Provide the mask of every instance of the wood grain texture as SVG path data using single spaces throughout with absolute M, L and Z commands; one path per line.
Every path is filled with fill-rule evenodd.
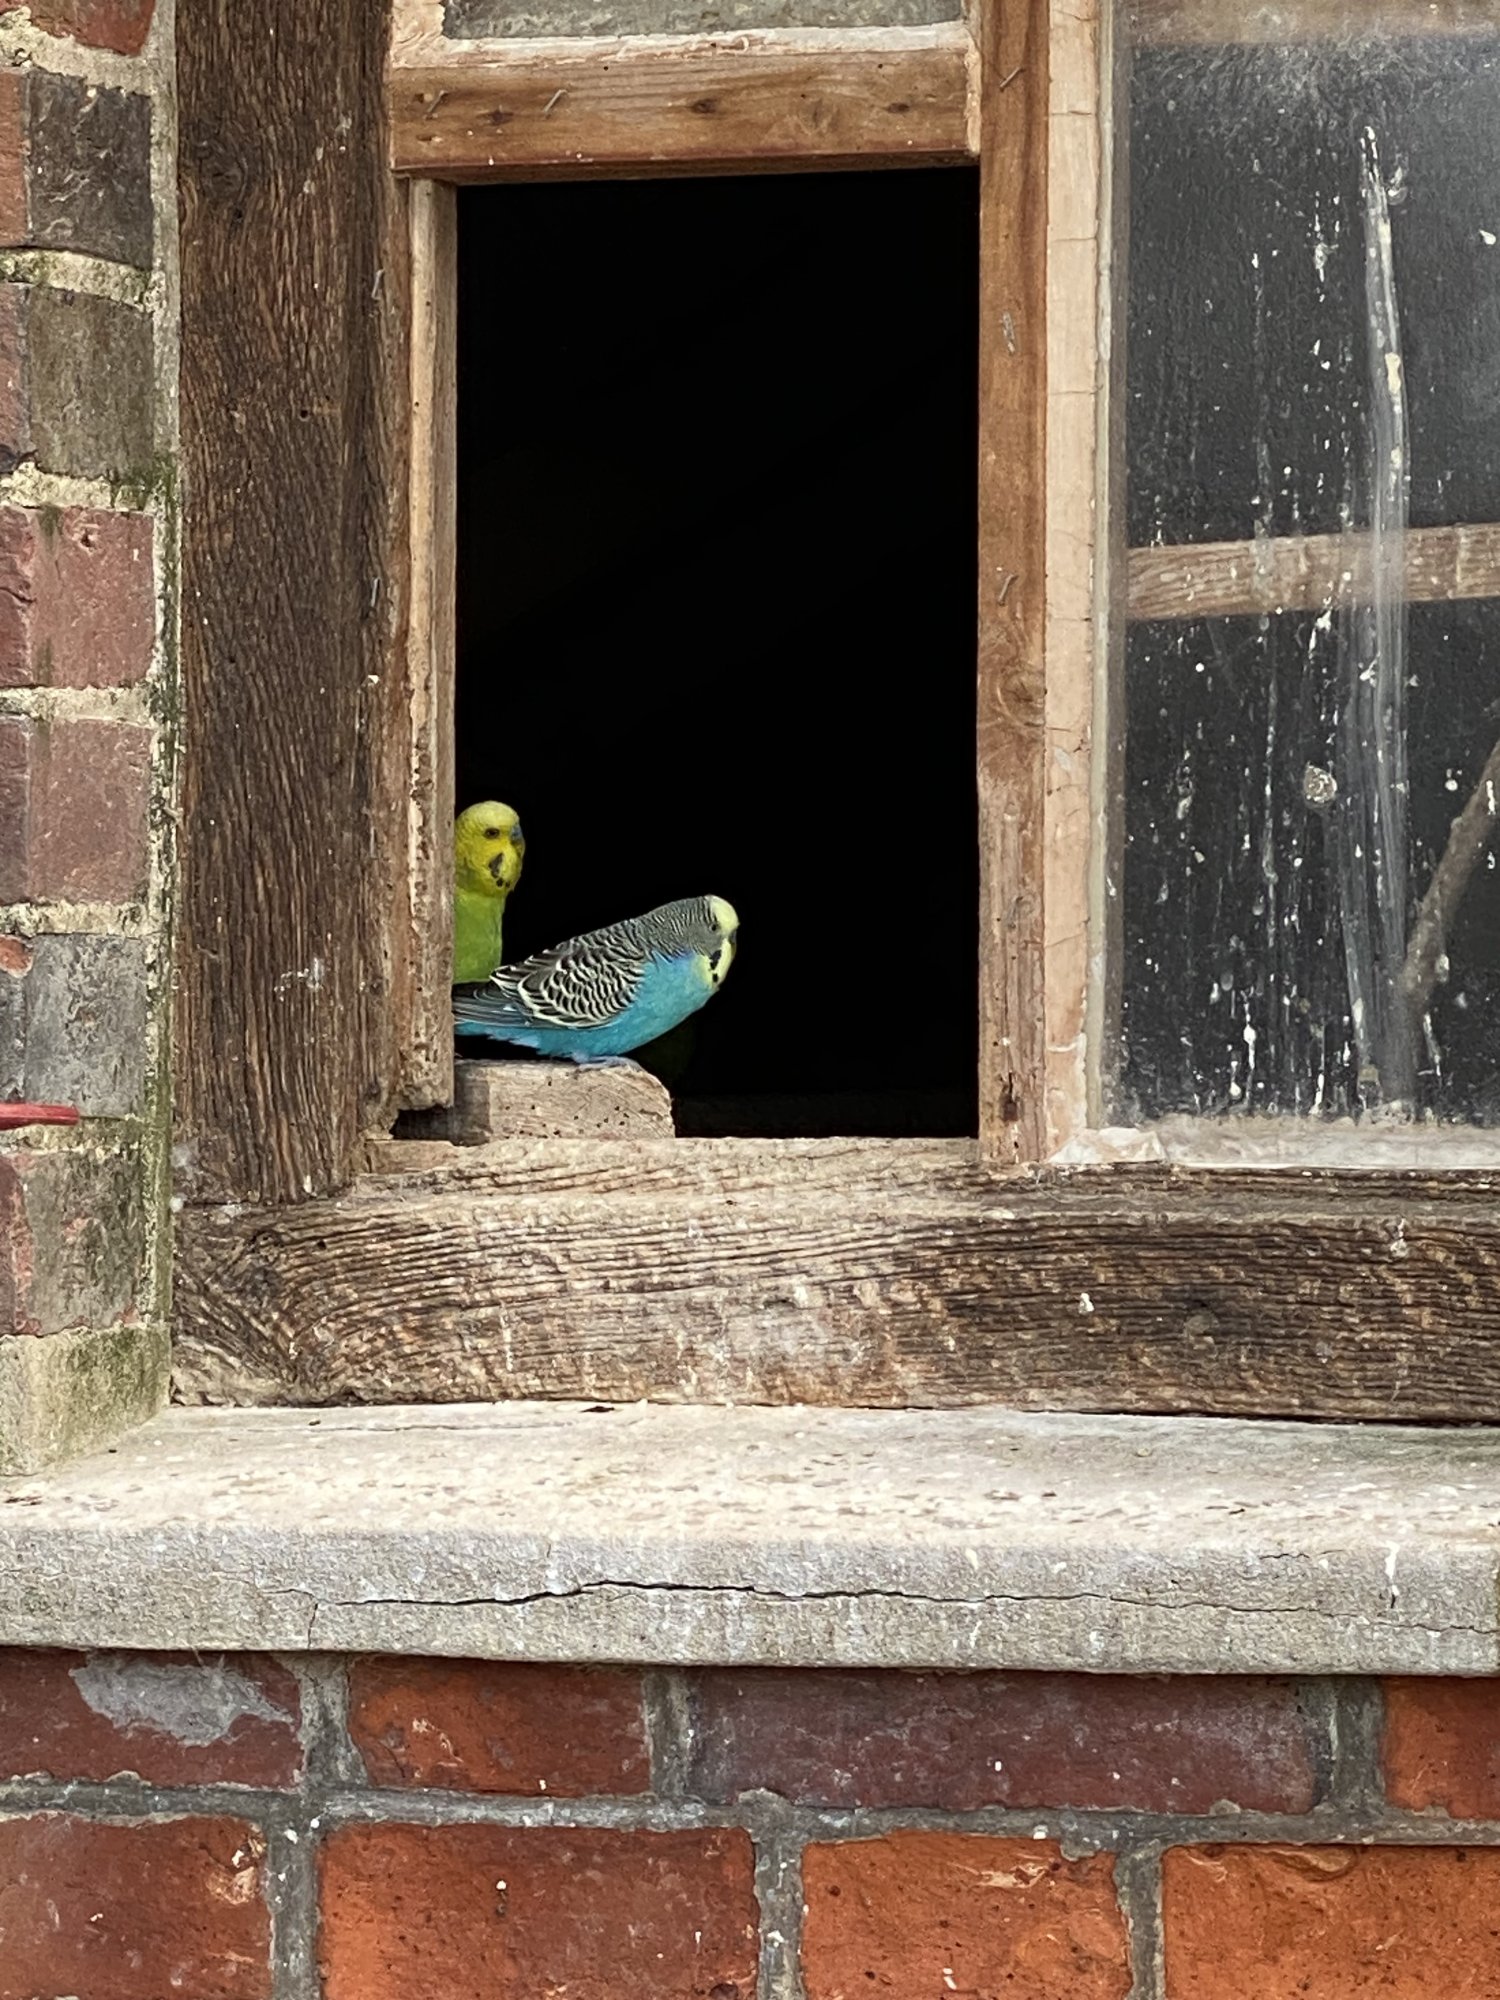
M 1046 983 L 1044 906 L 1047 359 L 1047 224 L 1050 0 L 986 0 L 981 26 L 981 184 L 978 763 L 980 856 L 979 1131 L 988 1157 L 1035 1161 L 1046 1152 Z
M 177 1365 L 182 1393 L 217 1401 L 390 1402 L 524 1396 L 900 1406 L 1002 1402 L 1018 1407 L 1426 1420 L 1500 1417 L 1500 1182 L 1487 1177 L 1286 1176 L 1123 1169 L 1037 1176 L 985 1172 L 968 1143 L 694 1141 L 653 1145 L 546 1142 L 454 1151 L 463 1164 L 435 1173 L 367 1179 L 348 1195 L 269 1213 L 197 1208 L 182 1217 Z
M 395 1028 L 402 1108 L 420 1108 L 452 1102 L 454 1069 L 451 997 L 456 655 L 457 415 L 457 216 L 454 190 L 421 180 L 410 187 L 410 606 L 404 662 L 407 682 L 400 739 L 404 768 L 392 771 L 390 789 L 404 814 L 405 852 L 394 927 L 398 962 L 392 993 L 403 1003 Z
M 1373 581 L 1372 549 L 1368 534 L 1272 538 L 1260 541 L 1139 547 L 1130 551 L 1128 562 L 1128 616 L 1141 621 L 1269 614 L 1284 611 L 1321 611 L 1334 605 L 1369 598 Z M 1407 530 L 1405 591 L 1409 602 L 1427 602 L 1500 597 L 1500 524 L 1480 523 Z
M 806 48 L 766 37 L 716 43 L 662 37 L 625 44 L 525 45 L 490 61 L 393 68 L 390 77 L 393 159 L 398 170 L 458 181 L 732 166 L 738 168 L 961 159 L 968 155 L 966 103 L 968 38 L 957 26 L 919 37 L 891 32 L 888 45 Z
M 1134 0 L 1132 15 L 1135 38 L 1138 42 L 1189 45 L 1269 44 L 1352 39 L 1361 35 L 1403 36 L 1494 35 L 1499 31 L 1493 0 Z
M 1109 222 L 1107 166 L 1111 104 L 1106 85 L 1112 0 L 1075 0 L 1054 12 L 1050 35 L 1047 209 L 1045 552 L 1045 699 L 1046 729 L 1043 911 L 1046 982 L 1045 1156 L 1054 1157 L 1088 1123 L 1089 991 L 1097 913 L 1091 908 L 1098 786 L 1092 766 L 1096 750 L 1108 756 L 1109 742 L 1094 743 L 1099 618 L 1109 580 L 1103 565 L 1109 517 L 1101 501 L 1103 427 L 1109 360 L 1108 322 L 1101 318 L 1101 274 L 1110 246 L 1100 240 Z
M 388 173 L 383 110 L 384 9 L 361 0 L 266 0 L 251 29 L 231 0 L 183 0 L 177 19 L 182 195 L 182 428 L 186 487 L 183 584 L 184 783 L 175 1075 L 178 1128 L 189 1185 L 243 1198 L 296 1201 L 344 1180 L 362 1121 L 381 1117 L 396 1095 L 397 959 L 390 926 L 406 856 L 406 816 L 390 778 L 403 764 L 405 673 L 387 670 L 404 653 L 407 376 L 404 194 Z

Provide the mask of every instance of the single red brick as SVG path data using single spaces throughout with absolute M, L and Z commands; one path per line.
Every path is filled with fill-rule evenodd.
M 371 1778 L 377 1784 L 570 1797 L 648 1791 L 651 1777 L 638 1675 L 625 1671 L 407 1659 L 367 1659 L 354 1663 L 350 1678 L 350 1731 Z
M 0 687 L 43 686 L 88 687 L 123 686 L 140 682 L 151 666 L 156 622 L 152 521 L 148 515 L 89 509 L 50 511 L 0 507 Z
M 139 1145 L 125 1139 L 61 1151 L 38 1151 L 24 1146 L 0 1153 L 0 1334 L 38 1335 L 118 1324 L 134 1318 L 148 1284 L 146 1216 Z M 6 1655 L 0 1651 L 0 1682 L 3 1686 Z
M 1225 1800 L 1248 1809 L 1304 1811 L 1315 1802 L 1316 1776 L 1310 1729 L 1288 1682 L 1238 1677 L 1163 1678 L 1034 1673 L 920 1674 L 771 1670 L 705 1672 L 696 1678 L 694 1746 L 690 1789 L 718 1802 L 761 1788 L 810 1804 L 837 1806 L 925 1806 L 954 1810 L 1043 1805 L 1202 1812 Z
M 885 1993 L 921 2000 L 1124 2000 L 1132 1984 L 1126 1928 L 1114 1889 L 1112 1855 L 1100 1854 L 1069 1860 L 1054 1843 L 948 1833 L 900 1832 L 879 1839 L 811 1845 L 804 1852 L 803 1978 L 809 2000 L 848 2000 Z
M 46 32 L 67 36 L 91 46 L 107 48 L 126 55 L 138 54 L 143 47 L 153 19 L 154 0 L 29 0 L 29 10 L 34 24 Z
M 1390 1679 L 1384 1686 L 1383 1763 L 1387 1795 L 1393 1803 L 1416 1809 L 1436 1808 L 1459 1819 L 1500 1817 L 1500 1680 Z
M 34 652 L 49 685 L 73 687 L 134 685 L 143 679 L 150 668 L 156 633 L 156 599 L 153 522 L 147 514 L 72 509 L 41 517 L 41 536 L 34 576 L 36 607 Z
M 123 901 L 143 894 L 146 884 L 152 731 L 148 726 L 94 719 L 59 718 L 47 724 L 10 716 L 0 720 L 0 902 L 49 899 Z
M 433 1826 L 350 1825 L 331 1834 L 322 1853 L 320 1950 L 325 2000 L 529 2000 L 550 1993 L 572 2000 L 754 2000 L 757 1974 L 757 1912 L 750 1841 L 741 1829 L 670 1832 L 453 1825 Z
M 150 474 L 155 446 L 156 384 L 151 314 L 125 302 L 86 292 L 7 281 L 0 284 L 0 473 L 8 473 L 29 458 L 48 471 L 114 480 L 145 478 Z
M 48 732 L 44 790 L 33 787 L 35 895 L 120 902 L 142 895 L 146 888 L 152 736 L 150 727 L 111 721 L 70 719 L 55 721 Z
M 1163 1857 L 1163 1910 L 1166 1986 L 1172 2000 L 1362 2000 L 1432 2000 L 1432 1995 L 1486 1997 L 1500 1992 L 1500 1849 L 1420 1847 L 1211 1847 L 1170 1849 Z
M 135 306 L 97 294 L 63 288 L 14 284 L 0 285 L 0 473 L 29 458 L 44 470 L 118 482 L 150 479 L 154 467 L 156 400 L 153 317 Z
M 129 1773 L 155 1785 L 242 1784 L 285 1789 L 301 1775 L 300 1692 L 294 1676 L 277 1662 L 254 1655 L 224 1656 L 50 1652 L 0 1650 L 0 1776 L 103 1781 Z
M 86 1118 L 126 1118 L 141 1110 L 145 1083 L 146 1027 L 149 972 L 146 948 L 141 939 L 110 934 L 50 933 L 26 941 L 26 959 L 11 970 L 15 944 L 0 945 L 0 1098 L 68 1106 Z
M 0 2000 L 36 2000 L 37 1996 L 70 1995 L 79 2000 L 163 2000 L 171 1993 L 207 2000 L 270 2000 L 270 1927 L 263 1886 L 264 1839 L 256 1828 L 239 1820 L 200 1817 L 138 1824 L 93 1822 L 57 1812 L 0 1820 Z
M 154 209 L 151 180 L 151 101 L 148 96 L 34 68 L 27 73 L 27 245 L 93 256 L 146 269 L 153 263 Z

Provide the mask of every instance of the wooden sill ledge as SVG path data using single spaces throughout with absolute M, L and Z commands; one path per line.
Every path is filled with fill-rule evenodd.
M 0 1644 L 11 1646 L 391 1651 L 528 1660 L 1210 1672 L 1493 1674 L 1500 1669 L 1500 1432 L 1027 1414 L 985 1408 L 937 1412 L 535 1404 L 368 1410 L 170 1410 L 113 1449 L 53 1472 L 0 1482 Z

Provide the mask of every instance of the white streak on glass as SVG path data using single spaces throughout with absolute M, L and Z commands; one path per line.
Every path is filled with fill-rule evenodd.
M 1409 502 L 1409 455 L 1405 380 L 1397 305 L 1388 193 L 1375 132 L 1367 127 L 1361 141 L 1360 175 L 1365 241 L 1364 278 L 1370 413 L 1365 487 L 1368 498 L 1371 572 L 1367 600 L 1351 608 L 1343 652 L 1346 691 L 1340 718 L 1341 785 L 1346 801 L 1345 837 L 1341 844 L 1340 884 L 1347 982 L 1359 1047 L 1362 1094 L 1410 1112 L 1417 1092 L 1414 1026 L 1397 986 L 1406 946 L 1408 886 L 1405 549 Z

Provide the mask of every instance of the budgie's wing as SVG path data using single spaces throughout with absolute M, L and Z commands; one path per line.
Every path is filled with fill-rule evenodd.
M 634 933 L 634 923 L 612 926 L 565 943 L 513 967 L 501 968 L 487 984 L 454 995 L 456 1024 L 504 1028 L 544 1025 L 565 1030 L 585 1030 L 609 1024 L 627 1009 L 637 992 L 650 960 Z

